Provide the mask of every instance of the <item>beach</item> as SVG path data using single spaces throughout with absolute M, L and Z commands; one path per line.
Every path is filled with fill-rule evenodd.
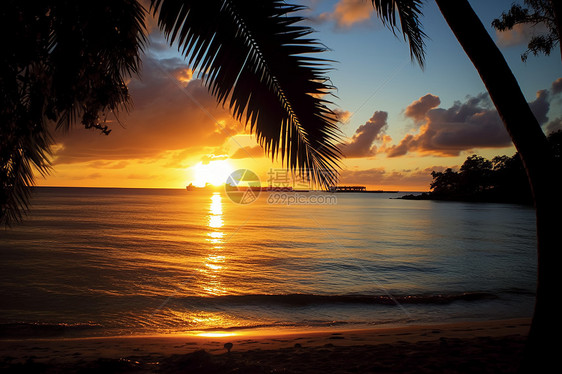
M 0 339 L 2 355 L 0 367 L 2 372 L 88 372 L 241 373 L 516 373 L 524 348 L 526 335 L 530 324 L 529 318 L 491 321 L 476 321 L 352 330 L 298 331 L 285 330 L 271 331 L 243 331 L 208 333 L 204 336 L 190 335 L 174 335 L 115 337 L 36 339 Z M 233 345 L 227 352 L 228 343 Z

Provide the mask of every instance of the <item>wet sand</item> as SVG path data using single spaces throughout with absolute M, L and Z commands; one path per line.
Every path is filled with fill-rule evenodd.
M 57 339 L 0 339 L 0 372 L 104 372 L 127 373 L 131 372 L 188 373 L 515 373 L 518 369 L 530 323 L 529 318 L 516 320 L 482 321 L 360 330 L 300 331 L 245 331 L 239 335 L 213 336 L 176 335 Z M 228 343 L 233 344 L 229 353 L 224 345 Z

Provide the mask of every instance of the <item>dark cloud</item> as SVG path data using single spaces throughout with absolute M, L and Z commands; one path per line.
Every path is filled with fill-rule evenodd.
M 562 78 L 558 78 L 552 83 L 551 87 L 551 91 L 553 95 L 556 95 L 562 92 Z
M 540 125 L 544 124 L 549 120 L 547 115 L 550 107 L 550 98 L 549 91 L 545 89 L 537 91 L 536 98 L 533 102 L 529 102 L 529 106 L 531 110 L 535 116 Z
M 407 106 L 404 112 L 406 116 L 411 118 L 417 121 L 422 121 L 425 117 L 428 111 L 436 107 L 438 107 L 441 102 L 438 96 L 433 95 L 428 93 L 424 96 L 413 102 Z
M 429 110 L 426 114 L 426 122 L 421 126 L 419 134 L 408 134 L 401 140 L 399 144 L 388 148 L 387 153 L 390 158 L 404 155 L 409 152 L 414 151 L 438 155 L 457 156 L 461 151 L 476 148 L 492 148 L 510 146 L 511 140 L 498 114 L 492 106 L 487 94 L 482 94 L 475 97 L 470 97 L 464 102 L 455 102 L 453 106 L 448 109 L 436 108 Z
M 159 60 L 148 56 L 143 62 L 143 68 L 141 79 L 134 79 L 129 83 L 129 87 L 134 106 L 130 113 L 120 113 L 118 121 L 110 118 L 112 131 L 109 136 L 101 135 L 95 131 L 86 131 L 78 127 L 68 134 L 56 133 L 57 144 L 54 161 L 56 164 L 102 160 L 120 160 L 146 158 L 154 158 L 165 152 L 208 147 L 216 147 L 222 145 L 227 138 L 241 131 L 243 126 L 233 120 L 228 111 L 218 106 L 215 100 L 210 96 L 200 80 L 192 79 L 191 70 L 178 58 Z
M 415 101 L 406 108 L 405 114 L 417 121 L 424 121 L 417 133 L 409 133 L 396 145 L 386 147 L 387 157 L 398 157 L 414 151 L 424 154 L 429 154 L 447 156 L 458 156 L 460 152 L 478 148 L 499 148 L 508 146 L 512 144 L 511 139 L 489 97 L 485 92 L 475 97 L 468 97 L 465 102 L 456 101 L 449 109 L 437 108 L 439 97 L 428 94 Z M 562 92 L 562 78 L 558 78 L 552 85 L 550 89 L 539 90 L 536 94 L 536 99 L 528 103 L 540 126 L 544 126 L 547 133 L 560 128 L 560 118 L 549 122 L 548 114 L 550 109 L 552 97 Z
M 349 158 L 370 157 L 375 155 L 377 151 L 377 148 L 374 142 L 383 140 L 384 131 L 387 125 L 387 121 L 388 113 L 383 111 L 376 111 L 373 115 L 371 119 L 357 129 L 355 133 L 349 142 L 339 145 L 345 157 Z
M 551 133 L 555 132 L 559 130 L 562 130 L 562 117 L 558 117 L 550 121 L 545 127 L 545 131 L 547 135 Z

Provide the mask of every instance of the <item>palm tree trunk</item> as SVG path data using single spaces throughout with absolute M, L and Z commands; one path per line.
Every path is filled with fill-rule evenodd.
M 560 344 L 559 328 L 556 305 L 558 291 L 556 286 L 560 281 L 559 270 L 556 262 L 560 248 L 558 231 L 561 229 L 559 219 L 562 203 L 559 177 L 553 168 L 554 160 L 547 140 L 538 122 L 534 116 L 517 82 L 504 58 L 483 25 L 466 0 L 436 0 L 438 7 L 464 50 L 476 68 L 489 93 L 492 100 L 523 161 L 533 193 L 536 215 L 538 250 L 538 274 L 534 314 L 527 342 L 527 349 L 522 365 L 522 372 L 544 372 L 539 370 L 530 370 L 538 365 L 544 368 L 560 366 L 553 362 L 558 359 L 555 347 Z

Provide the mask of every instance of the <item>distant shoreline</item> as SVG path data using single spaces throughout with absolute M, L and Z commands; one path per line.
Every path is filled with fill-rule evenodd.
M 364 191 L 336 191 L 333 193 L 400 193 L 400 191 L 394 191 L 376 190 L 366 190 Z
M 495 196 L 475 195 L 437 195 L 431 192 L 424 192 L 418 195 L 411 194 L 405 195 L 395 199 L 412 200 L 422 200 L 439 201 L 462 202 L 487 203 L 494 203 L 515 204 L 528 206 L 529 205 L 533 205 L 531 201 L 527 201 L 523 198 L 517 199 L 503 198 L 499 198 Z

